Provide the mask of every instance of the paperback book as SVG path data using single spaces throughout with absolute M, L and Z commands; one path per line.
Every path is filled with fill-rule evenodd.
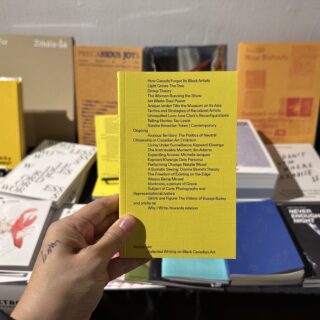
M 94 116 L 97 114 L 117 114 L 118 109 L 117 94 L 117 71 L 142 71 L 142 48 L 126 48 L 110 47 L 76 46 L 74 51 L 75 69 L 76 97 L 76 102 L 78 129 L 78 138 L 79 142 L 84 144 L 95 145 L 95 137 Z
M 237 202 L 237 257 L 233 260 L 228 260 L 231 282 L 231 286 L 270 285 L 297 285 L 302 283 L 304 272 L 304 265 L 287 228 L 282 219 L 280 214 L 272 200 L 263 200 L 265 201 L 243 202 Z
M 75 187 L 74 183 L 78 182 L 81 175 L 88 171 L 95 160 L 96 148 L 92 146 L 82 145 L 73 143 L 49 141 L 44 141 L 33 153 L 29 155 L 7 175 L 0 185 L 0 194 L 15 196 L 32 199 L 51 200 L 55 207 L 59 207 L 70 198 L 70 193 Z
M 231 258 L 235 256 L 235 225 L 236 173 L 236 72 L 128 72 L 119 74 L 120 140 L 120 218 L 129 212 L 140 220 L 140 224 L 126 243 L 121 253 L 122 257 L 212 258 Z
M 279 171 L 279 178 L 276 185 L 274 196 L 274 200 L 278 202 L 320 202 L 320 160 L 318 155 L 311 144 L 276 144 L 274 145 L 268 145 L 268 149 Z
M 23 81 L 23 106 L 25 113 L 26 142 L 28 147 L 34 147 L 40 143 L 45 139 L 53 139 L 61 141 L 75 141 L 75 136 L 74 87 L 73 60 L 73 41 L 71 37 L 53 36 L 1 34 L 2 44 L 0 47 L 0 73 L 9 77 L 20 77 Z
M 0 77 L 0 110 L 2 118 L 0 129 L 0 168 L 7 170 L 10 170 L 21 161 L 25 154 L 25 142 L 24 121 L 22 101 L 22 82 L 20 78 L 6 78 Z
M 40 246 L 42 238 L 51 218 L 51 201 L 42 201 L 26 199 L 3 198 L 0 199 L 0 236 L 1 240 L 0 257 L 0 276 L 14 276 L 18 275 L 12 271 L 25 270 L 31 270 Z
M 281 205 L 280 208 L 282 215 L 289 229 L 305 265 L 305 277 L 303 283 L 303 287 L 320 287 L 320 253 L 319 249 L 320 245 L 320 204 L 307 204 L 299 203 L 295 204 Z
M 238 62 L 237 66 L 238 74 L 238 119 L 250 119 L 266 143 L 307 143 L 314 144 L 316 133 L 319 108 L 320 76 L 320 42 L 294 42 L 290 43 L 240 43 L 238 47 Z
M 268 198 L 272 197 L 278 175 L 278 171 L 268 151 L 252 124 L 250 120 L 238 120 L 237 123 L 237 198 Z

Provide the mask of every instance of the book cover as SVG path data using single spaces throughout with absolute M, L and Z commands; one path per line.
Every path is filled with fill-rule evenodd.
M 268 145 L 268 149 L 278 168 L 279 176 L 276 186 L 274 196 L 274 200 L 278 202 L 296 201 L 309 202 L 316 202 L 320 201 L 320 160 L 318 155 L 311 144 L 277 144 L 273 145 Z
M 235 221 L 236 167 L 236 72 L 127 72 L 119 73 L 120 139 L 120 217 L 130 213 L 140 219 L 140 225 L 126 243 L 120 254 L 125 257 L 156 257 L 231 258 L 235 256 Z
M 37 251 L 36 251 L 44 231 L 49 222 L 51 205 L 51 201 L 41 201 L 24 199 L 2 198 L 0 201 L 0 225 L 1 229 L 0 236 L 1 245 L 0 250 L 0 269 L 8 269 L 17 270 L 22 269 L 31 270 Z
M 95 141 L 94 114 L 117 114 L 118 107 L 117 90 L 117 71 L 142 71 L 142 48 L 95 47 L 79 46 L 75 46 L 74 54 L 76 93 L 76 102 L 78 129 L 78 139 L 79 143 L 94 145 Z
M 97 166 L 98 178 L 107 180 L 110 179 L 119 179 L 119 165 L 120 161 L 119 148 L 119 119 L 117 115 L 96 115 L 95 118 L 96 142 L 97 152 Z
M 144 71 L 218 71 L 226 71 L 227 55 L 227 45 L 207 45 L 205 46 L 163 46 L 145 47 L 143 51 L 144 58 L 143 59 Z
M 320 205 L 316 204 L 301 204 L 285 205 L 281 205 L 280 208 L 282 215 L 291 233 L 297 247 L 298 248 L 305 265 L 305 276 L 304 283 L 316 283 L 320 284 L 320 253 L 319 249 L 320 245 Z
M 96 148 L 92 146 L 64 142 L 44 141 L 34 152 L 29 155 L 7 175 L 0 185 L 0 194 L 4 194 L 43 200 L 51 200 L 55 206 L 60 207 L 68 197 L 74 186 L 74 182 L 85 172 L 89 170 L 95 159 Z
M 65 141 L 75 141 L 75 135 L 74 88 L 73 69 L 73 42 L 71 37 L 62 37 L 31 35 L 17 35 L 1 34 L 2 44 L 0 47 L 0 74 L 10 77 L 21 77 L 23 80 L 23 105 L 25 113 L 25 118 L 26 138 L 27 146 L 35 146 L 45 139 L 53 139 Z
M 240 43 L 238 47 L 238 61 L 237 65 L 238 75 L 238 119 L 250 119 L 266 143 L 309 143 L 314 144 L 318 118 L 320 83 L 320 43 L 304 42 L 296 43 Z
M 21 161 L 25 154 L 25 142 L 24 121 L 22 101 L 22 84 L 20 78 L 4 78 L 0 77 L 0 110 L 2 121 L 1 119 L 0 132 L 0 168 L 11 170 Z
M 172 281 L 195 283 L 208 283 L 216 286 L 229 283 L 229 275 L 227 263 L 224 259 L 205 259 L 187 258 L 183 259 L 175 258 L 162 258 L 162 265 L 161 276 L 168 279 Z
M 272 200 L 263 200 L 265 201 L 247 202 L 237 202 L 237 255 L 236 259 L 228 261 L 232 285 L 242 284 L 247 285 L 255 280 L 255 285 L 280 284 L 284 282 L 287 274 L 293 273 L 297 271 L 301 271 L 294 280 L 290 279 L 295 283 L 302 282 L 303 270 L 304 266 L 293 241 L 282 219 L 280 214 Z M 277 283 L 272 282 L 273 275 L 277 279 Z

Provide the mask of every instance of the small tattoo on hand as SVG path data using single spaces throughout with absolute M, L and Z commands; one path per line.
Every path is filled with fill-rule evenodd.
M 55 247 L 60 243 L 62 242 L 60 240 L 56 240 L 54 241 L 49 243 L 46 250 L 41 250 L 40 254 L 41 254 L 42 259 L 43 263 L 45 263 L 48 257 L 52 252 Z

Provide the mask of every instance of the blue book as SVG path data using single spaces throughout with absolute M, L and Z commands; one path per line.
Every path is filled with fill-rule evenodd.
M 298 252 L 277 208 L 271 199 L 266 201 L 244 202 L 237 203 L 237 258 L 233 260 L 228 260 L 231 280 L 231 285 L 271 285 L 296 284 L 301 283 L 304 273 L 304 266 Z
M 205 284 L 209 284 L 213 286 L 218 286 L 229 283 L 229 275 L 227 263 L 224 259 L 194 258 L 162 258 L 162 267 L 161 274 L 162 278 L 167 279 L 173 281 Z

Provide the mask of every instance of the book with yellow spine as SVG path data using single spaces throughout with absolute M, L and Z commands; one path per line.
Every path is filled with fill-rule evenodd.
M 235 72 L 119 72 L 118 79 L 120 118 L 120 218 L 129 212 L 141 221 L 127 242 L 120 254 L 124 257 L 147 257 L 160 258 L 164 257 L 213 258 L 235 258 L 236 242 L 236 118 L 237 76 Z
M 23 115 L 22 102 L 22 86 L 20 78 L 6 78 L 0 77 L 0 111 L 1 115 L 0 136 L 0 167 L 10 170 L 21 161 L 25 154 L 25 139 Z

